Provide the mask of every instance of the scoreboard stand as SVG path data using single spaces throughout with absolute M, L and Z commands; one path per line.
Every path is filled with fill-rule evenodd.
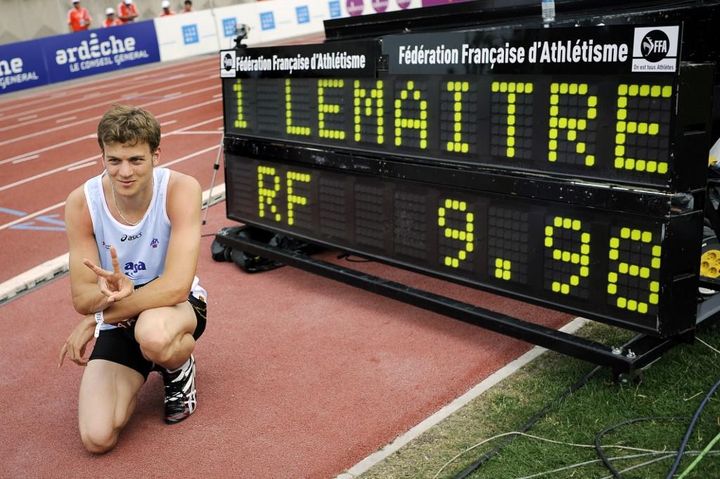
M 699 324 L 715 320 L 720 310 L 720 295 L 700 295 L 699 287 L 718 289 L 712 279 L 701 279 L 700 263 L 713 258 L 704 236 L 710 140 L 719 134 L 712 101 L 719 51 L 711 36 L 720 16 L 720 2 L 687 2 L 670 7 L 645 1 L 638 7 L 617 7 L 611 15 L 598 12 L 607 2 L 558 2 L 557 22 L 543 26 L 538 2 L 516 1 L 499 8 L 489 1 L 373 16 L 364 33 L 359 20 L 326 21 L 326 44 L 233 49 L 220 52 L 225 131 L 224 140 L 227 217 L 255 228 L 367 257 L 381 262 L 638 332 L 638 336 L 622 348 L 607 346 L 312 258 L 306 255 L 221 231 L 216 238 L 222 246 L 292 265 L 470 323 L 612 368 L 617 377 L 631 377 L 679 341 L 691 341 Z
M 659 358 L 666 351 L 680 342 L 691 342 L 695 335 L 688 333 L 663 339 L 640 333 L 623 345 L 611 346 L 466 303 L 339 265 L 314 258 L 296 250 L 277 247 L 238 234 L 229 229 L 219 231 L 215 238 L 216 242 L 229 250 L 238 250 L 294 267 L 449 317 L 580 359 L 611 368 L 613 377 L 622 382 L 630 381 L 637 377 L 641 370 Z M 720 295 L 712 295 L 699 305 L 698 316 L 705 320 L 716 319 L 720 308 Z

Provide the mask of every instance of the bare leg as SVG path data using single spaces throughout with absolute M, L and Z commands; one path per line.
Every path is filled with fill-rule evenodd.
M 79 392 L 79 404 L 78 408 L 79 426 L 82 441 L 86 449 L 90 452 L 100 454 L 111 450 L 115 445 L 122 429 L 127 423 L 135 407 L 137 395 L 144 381 L 143 376 L 136 371 L 123 365 L 104 360 L 92 360 L 87 365 L 83 374 Z
M 176 369 L 185 363 L 190 356 L 195 346 L 195 341 L 192 334 L 195 330 L 197 322 L 193 308 L 187 301 L 171 307 L 154 308 L 141 313 L 135 326 L 135 337 L 144 355 L 147 359 L 168 369 Z
M 139 317 L 135 327 L 135 337 L 145 358 L 165 368 L 162 372 L 165 389 L 165 421 L 170 424 L 179 422 L 190 416 L 197 408 L 197 400 L 195 384 L 195 362 L 191 355 L 196 343 L 192 335 L 197 325 L 196 314 L 188 301 L 171 307 L 157 308 L 145 311 Z

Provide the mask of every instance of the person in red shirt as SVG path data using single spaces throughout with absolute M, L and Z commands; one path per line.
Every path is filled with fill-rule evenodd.
M 123 0 L 118 6 L 117 11 L 119 19 L 122 24 L 133 22 L 138 16 L 137 7 L 134 5 L 132 0 Z
M 120 25 L 123 23 L 117 18 L 116 18 L 114 9 L 112 7 L 108 7 L 105 12 L 106 16 L 105 20 L 103 22 L 103 27 L 110 27 Z
M 81 6 L 79 0 L 72 1 L 73 7 L 68 12 L 68 24 L 70 32 L 76 32 L 86 30 L 88 30 L 92 20 L 87 9 Z
M 160 14 L 161 17 L 167 16 L 174 15 L 174 13 L 170 8 L 170 1 L 168 0 L 163 0 L 161 4 L 162 11 Z

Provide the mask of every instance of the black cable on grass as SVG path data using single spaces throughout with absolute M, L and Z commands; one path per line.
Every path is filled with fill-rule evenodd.
M 712 387 L 706 395 L 694 414 L 692 419 L 682 440 L 675 459 L 665 479 L 672 479 L 679 466 L 691 435 L 698 420 L 701 413 L 712 396 L 720 385 L 720 380 L 718 380 Z
M 529 430 L 552 409 L 562 402 L 569 396 L 584 386 L 602 369 L 601 366 L 596 366 L 549 403 L 531 417 L 518 431 L 525 432 Z M 490 451 L 483 455 L 455 476 L 454 479 L 464 479 L 497 454 L 519 436 L 514 435 L 507 438 L 500 444 Z
M 642 421 L 663 420 L 685 420 L 688 418 L 680 417 L 641 417 L 623 421 L 610 426 L 597 433 L 595 436 L 595 449 L 599 458 L 605 466 L 611 473 L 615 479 L 623 479 L 618 470 L 611 464 L 610 459 L 606 456 L 602 447 L 601 440 L 604 435 L 620 427 Z

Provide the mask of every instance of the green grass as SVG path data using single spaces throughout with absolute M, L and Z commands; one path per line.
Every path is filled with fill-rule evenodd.
M 551 409 L 528 433 L 557 441 L 578 444 L 594 444 L 596 434 L 608 427 L 633 419 L 647 417 L 660 418 L 623 425 L 607 433 L 602 439 L 602 444 L 671 451 L 677 450 L 694 413 L 709 390 L 720 377 L 720 355 L 697 340 L 692 344 L 681 344 L 672 349 L 643 373 L 640 382 L 623 385 L 615 382 L 606 368 L 594 376 L 588 384 Z M 362 479 L 433 478 L 444 465 L 459 453 L 488 438 L 519 429 L 536 413 L 593 368 L 591 364 L 551 352 L 534 361 L 362 475 Z M 518 437 L 472 474 L 471 478 L 519 478 L 598 458 L 594 449 L 555 444 L 525 437 Z M 701 451 L 720 431 L 720 397 L 713 397 L 702 413 L 686 449 Z M 438 477 L 450 479 L 505 439 L 499 438 L 465 453 L 444 468 Z M 580 334 L 606 344 L 621 344 L 631 336 L 626 332 L 597 323 L 583 328 Z M 612 477 L 610 471 L 598 463 L 541 476 L 554 479 Z M 674 457 L 621 474 L 624 479 L 665 478 Z M 707 455 L 686 478 L 720 478 L 720 456 Z M 702 329 L 697 338 L 720 350 L 720 326 Z M 614 462 L 616 469 L 620 470 L 648 461 L 657 455 Z M 633 451 L 605 448 L 608 458 L 637 453 Z M 686 455 L 676 473 L 682 473 L 694 459 Z M 720 443 L 712 449 L 720 450 Z

